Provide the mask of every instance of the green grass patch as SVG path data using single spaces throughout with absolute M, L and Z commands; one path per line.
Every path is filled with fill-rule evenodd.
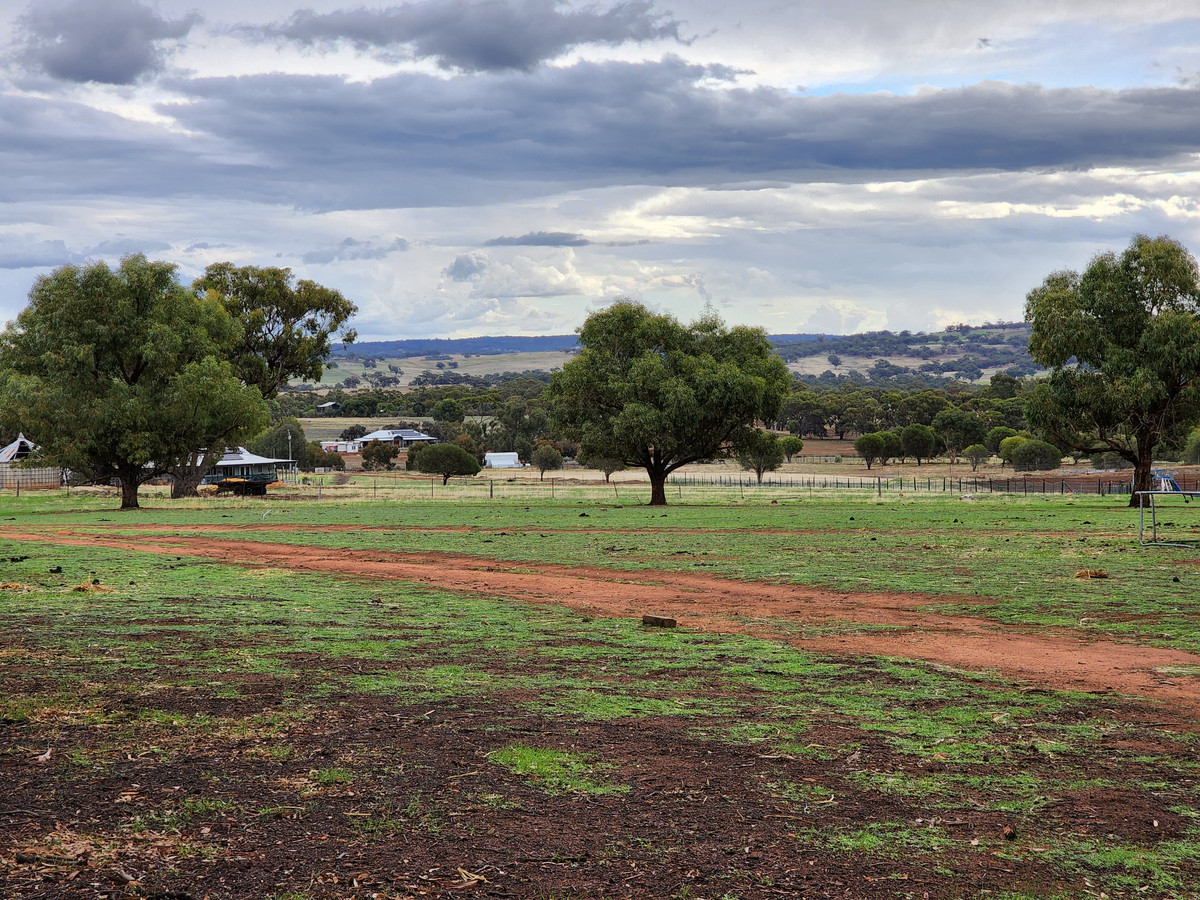
M 549 793 L 577 792 L 601 796 L 627 793 L 630 789 L 627 785 L 615 784 L 604 779 L 606 767 L 582 754 L 548 748 L 535 747 L 519 744 L 513 744 L 490 753 L 490 758 L 493 762 L 535 783 Z

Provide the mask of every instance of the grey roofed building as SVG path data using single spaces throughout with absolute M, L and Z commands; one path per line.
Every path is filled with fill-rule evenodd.
M 227 448 L 221 460 L 216 463 L 210 473 L 205 478 L 206 482 L 214 481 L 225 478 L 244 478 L 257 480 L 269 475 L 272 481 L 277 477 L 281 469 L 290 472 L 295 471 L 296 463 L 292 460 L 267 458 L 251 453 L 243 447 Z
M 403 449 L 418 443 L 436 443 L 437 439 L 422 432 L 412 429 L 382 429 L 363 436 L 357 439 L 361 448 L 373 440 L 378 440 L 384 443 L 391 443 L 398 447 Z
M 21 433 L 13 442 L 0 449 L 0 463 L 9 463 L 23 459 L 35 452 L 37 447 Z

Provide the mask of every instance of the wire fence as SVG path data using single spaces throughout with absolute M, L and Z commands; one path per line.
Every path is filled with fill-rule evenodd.
M 783 501 L 819 495 L 951 494 L 1054 495 L 1129 495 L 1131 483 L 1114 474 L 1072 475 L 1058 479 L 1016 475 L 1006 477 L 952 476 L 786 476 L 766 475 L 760 484 L 753 475 L 676 473 L 668 478 L 666 493 L 669 502 L 712 503 L 716 504 L 741 501 Z M 646 504 L 651 498 L 649 482 L 624 478 L 607 483 L 599 480 L 548 477 L 482 478 L 453 478 L 445 485 L 441 479 L 398 473 L 341 473 L 300 476 L 297 480 L 272 484 L 265 498 L 252 498 L 244 502 L 257 503 L 273 500 L 369 501 L 414 503 L 439 502 L 562 501 L 622 505 Z M 62 486 L 58 470 L 12 469 L 9 474 L 0 469 L 0 487 L 9 490 L 60 488 L 69 493 L 73 488 Z M 1179 477 L 1178 482 L 1182 491 L 1200 491 L 1200 477 Z M 169 487 L 147 485 L 142 491 L 149 498 L 169 497 Z M 80 495 L 95 491 L 109 497 L 113 488 L 77 488 Z M 4 474 L 18 475 L 18 479 L 4 480 Z M 215 498 L 196 501 L 211 506 Z
M 788 477 L 764 476 L 762 483 L 752 476 L 731 475 L 701 476 L 690 474 L 670 475 L 669 484 L 683 486 L 715 485 L 729 487 L 779 488 L 821 490 L 854 490 L 882 492 L 916 491 L 965 493 L 1064 494 L 1130 494 L 1132 484 L 1127 480 L 1102 476 L 1072 476 L 1068 478 L 1053 479 L 1024 476 L 999 478 L 940 476 L 922 477 L 858 477 L 812 476 Z M 1196 490 L 1200 479 L 1192 479 L 1190 489 L 1184 482 L 1189 479 L 1178 479 L 1182 490 Z

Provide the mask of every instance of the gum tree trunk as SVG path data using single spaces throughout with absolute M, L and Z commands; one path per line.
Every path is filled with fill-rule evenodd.
M 131 475 L 122 475 L 120 479 L 122 492 L 121 509 L 139 509 L 138 492 L 140 484 L 136 477 Z

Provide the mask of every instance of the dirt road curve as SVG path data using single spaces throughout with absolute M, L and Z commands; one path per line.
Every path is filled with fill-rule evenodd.
M 266 566 L 408 582 L 523 601 L 565 606 L 586 615 L 638 617 L 646 613 L 675 617 L 681 626 L 715 632 L 738 632 L 778 638 L 807 649 L 841 655 L 873 654 L 924 660 L 972 670 L 993 670 L 1038 687 L 1096 692 L 1112 691 L 1163 702 L 1160 718 L 1185 722 L 1200 719 L 1200 684 L 1194 678 L 1166 676 L 1155 669 L 1183 665 L 1200 666 L 1200 655 L 1138 645 L 1093 640 L 1077 632 L 1043 629 L 1031 633 L 976 617 L 931 614 L 920 609 L 938 598 L 904 593 L 842 593 L 801 586 L 736 581 L 717 577 L 664 572 L 624 573 L 602 568 L 502 562 L 451 554 L 418 554 L 314 548 L 287 544 L 150 534 L 133 538 L 64 531 L 29 533 L 3 528 L 0 533 L 5 538 L 199 557 L 246 566 Z M 840 622 L 897 626 L 881 632 L 808 635 L 791 630 Z

